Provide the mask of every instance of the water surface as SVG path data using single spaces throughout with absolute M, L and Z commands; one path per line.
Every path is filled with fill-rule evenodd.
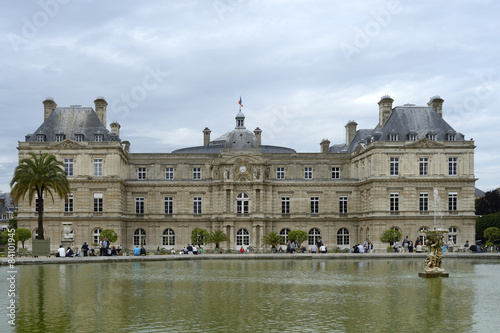
M 498 279 L 500 268 L 499 261 L 448 259 L 443 264 L 450 277 L 442 279 L 426 279 L 417 277 L 423 266 L 423 260 L 391 259 L 366 260 L 205 260 L 48 265 L 18 265 L 16 286 L 17 292 L 16 327 L 9 327 L 5 319 L 0 325 L 5 332 L 265 332 L 380 332 L 422 331 L 485 332 L 497 330 L 500 322 L 496 307 L 500 302 L 500 286 Z M 6 284 L 2 282 L 0 302 L 3 310 L 7 304 L 4 297 Z M 5 281 L 8 268 L 4 266 L 0 268 L 0 278 Z

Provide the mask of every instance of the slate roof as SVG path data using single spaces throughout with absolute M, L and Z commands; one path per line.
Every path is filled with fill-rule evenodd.
M 389 135 L 397 135 L 397 140 L 390 141 L 408 141 L 410 134 L 417 136 L 417 141 L 426 137 L 430 134 L 434 136 L 436 141 L 444 141 L 448 140 L 448 135 L 455 135 L 455 141 L 464 141 L 464 135 L 454 130 L 432 107 L 411 105 L 393 107 L 391 114 L 382 127 L 377 126 L 373 129 L 359 129 L 353 139 L 348 145 L 344 144 L 337 144 L 330 147 L 329 153 L 349 153 L 355 151 L 359 145 L 364 145 L 374 141 L 389 141 Z
M 224 149 L 252 149 L 259 148 L 262 153 L 296 153 L 294 149 L 283 147 L 267 145 L 257 145 L 257 139 L 253 133 L 245 128 L 244 123 L 245 116 L 240 110 L 236 117 L 237 123 L 234 130 L 226 133 L 212 141 L 211 140 L 207 146 L 200 146 L 183 148 L 172 151 L 175 153 L 190 153 L 194 154 L 203 153 L 219 153 Z
M 103 141 L 120 141 L 117 135 L 107 130 L 98 117 L 94 110 L 90 107 L 74 106 L 68 107 L 57 107 L 53 112 L 34 133 L 26 136 L 26 142 L 37 142 L 37 135 L 41 134 L 45 135 L 45 141 L 49 142 L 56 141 L 56 134 L 64 134 L 66 139 L 76 140 L 76 134 L 83 134 L 83 141 L 95 141 L 95 134 L 103 134 Z

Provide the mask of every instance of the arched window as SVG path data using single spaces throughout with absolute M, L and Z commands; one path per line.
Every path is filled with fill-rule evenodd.
M 429 230 L 429 228 L 425 227 L 421 227 L 418 232 L 418 237 L 423 245 L 425 245 L 426 238 L 426 234 L 424 232 Z
M 96 230 L 95 228 L 92 234 L 93 238 L 93 244 L 99 244 L 100 238 L 99 240 L 100 236 L 100 233 L 104 230 L 100 228 L 96 228 Z
M 281 230 L 279 235 L 282 236 L 283 240 L 282 244 L 287 244 L 288 240 L 288 235 L 291 230 L 287 228 L 285 228 Z
M 456 245 L 458 240 L 458 228 L 454 227 L 450 227 L 449 230 L 449 235 L 448 233 L 449 239 L 450 237 L 455 245 Z
M 246 229 L 239 229 L 236 234 L 236 245 L 239 246 L 249 246 L 250 244 L 250 240 L 249 231 Z
M 175 234 L 173 230 L 169 228 L 164 230 L 163 235 L 162 244 L 165 245 L 170 246 L 174 246 L 175 244 Z
M 338 230 L 337 235 L 337 245 L 341 246 L 339 245 L 349 246 L 350 242 L 350 236 L 349 232 L 346 228 L 342 228 Z
M 142 245 L 146 245 L 146 233 L 144 229 L 139 228 L 134 231 L 133 242 L 134 247 L 135 245 L 139 246 Z
M 239 193 L 237 197 L 237 214 L 248 214 L 249 210 L 249 196 L 245 193 Z
M 321 233 L 319 229 L 315 228 L 311 228 L 308 234 L 308 245 L 312 245 L 316 244 L 317 241 L 320 236 L 321 238 Z

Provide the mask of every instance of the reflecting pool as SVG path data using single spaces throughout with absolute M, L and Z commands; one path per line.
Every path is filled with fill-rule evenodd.
M 451 274 L 449 278 L 426 279 L 417 277 L 423 266 L 423 260 L 399 259 L 349 260 L 196 260 L 153 262 L 96 263 L 53 265 L 19 265 L 16 284 L 18 305 L 16 312 L 16 327 L 10 327 L 4 317 L 0 325 L 1 330 L 7 332 L 394 332 L 413 331 L 492 332 L 500 327 L 498 308 L 500 301 L 500 262 L 493 260 L 475 261 L 457 258 L 444 260 L 443 267 Z M 6 297 L 6 283 L 1 282 L 0 301 L 3 314 L 8 304 Z M 0 269 L 0 278 L 5 282 L 8 268 L 3 265 Z

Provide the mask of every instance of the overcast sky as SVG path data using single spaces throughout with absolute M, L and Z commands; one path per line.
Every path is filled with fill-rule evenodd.
M 500 187 L 500 157 L 498 145 L 500 92 L 500 2 L 492 0 L 450 1 L 377 1 L 285 1 L 244 0 L 112 1 L 41 0 L 37 1 L 3 1 L 0 16 L 0 103 L 2 111 L 0 150 L 0 191 L 7 192 L 18 158 L 16 146 L 43 123 L 43 100 L 50 95 L 60 107 L 76 104 L 94 107 L 95 97 L 102 96 L 108 101 L 107 126 L 115 120 L 121 125 L 120 138 L 131 142 L 131 152 L 170 152 L 174 149 L 203 144 L 203 128 L 210 127 L 213 139 L 233 129 L 241 95 L 247 130 L 261 127 L 263 144 L 286 146 L 301 152 L 319 152 L 321 140 L 327 138 L 334 144 L 345 142 L 345 124 L 350 120 L 356 121 L 359 129 L 375 127 L 378 122 L 378 100 L 387 93 L 394 99 L 394 106 L 410 103 L 426 106 L 431 96 L 438 95 L 444 99 L 443 118 L 456 130 L 475 142 L 475 165 L 476 187 L 486 191 Z

